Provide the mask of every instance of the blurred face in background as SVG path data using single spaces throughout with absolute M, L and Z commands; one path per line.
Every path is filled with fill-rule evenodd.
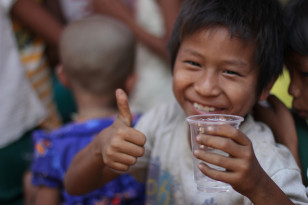
M 289 70 L 291 79 L 291 80 L 289 88 L 289 92 L 293 97 L 292 107 L 295 112 L 301 117 L 307 119 L 308 119 L 308 55 L 304 56 L 299 54 L 295 52 L 294 52 L 287 58 L 286 65 Z

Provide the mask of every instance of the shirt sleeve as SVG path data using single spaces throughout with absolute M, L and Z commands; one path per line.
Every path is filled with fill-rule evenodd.
M 301 175 L 300 174 L 297 170 L 289 169 L 286 169 L 279 171 L 274 175 L 273 174 L 272 178 L 275 182 L 289 198 L 295 204 L 300 205 L 304 204 L 308 204 L 308 199 L 306 194 L 306 190 L 303 184 L 302 183 Z

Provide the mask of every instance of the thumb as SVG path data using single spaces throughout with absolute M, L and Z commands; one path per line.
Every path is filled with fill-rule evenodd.
M 116 97 L 118 109 L 118 117 L 117 119 L 121 120 L 126 125 L 130 127 L 132 126 L 132 114 L 131 114 L 128 102 L 128 98 L 126 93 L 121 89 L 117 89 L 116 92 Z

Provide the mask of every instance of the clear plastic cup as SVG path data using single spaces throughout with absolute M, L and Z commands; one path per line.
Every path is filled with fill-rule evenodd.
M 201 145 L 196 142 L 196 137 L 201 134 L 206 134 L 207 127 L 211 126 L 212 127 L 220 126 L 226 124 L 228 124 L 238 129 L 241 122 L 244 120 L 243 117 L 234 115 L 216 114 L 205 114 L 203 115 L 195 115 L 187 117 L 186 119 L 190 127 L 191 139 L 192 151 L 199 150 L 206 150 L 207 152 L 211 152 L 226 156 L 228 156 L 228 154 L 220 150 L 211 148 Z M 203 174 L 198 167 L 199 162 L 204 162 L 194 157 L 194 177 L 198 190 L 204 192 L 208 192 L 212 193 L 215 192 L 224 192 L 229 191 L 231 187 L 230 185 L 220 181 L 217 181 Z M 206 163 L 209 166 L 213 168 L 221 171 L 225 171 L 225 169 L 221 167 Z

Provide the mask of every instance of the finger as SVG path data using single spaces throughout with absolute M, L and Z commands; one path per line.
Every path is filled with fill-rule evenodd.
M 244 146 L 251 145 L 251 141 L 239 130 L 235 128 L 230 125 L 222 125 L 218 126 L 210 126 L 206 128 L 206 134 L 209 135 L 219 136 L 229 138 L 233 140 L 235 142 L 239 144 Z
M 125 140 L 139 146 L 144 146 L 145 142 L 146 144 L 146 139 L 145 135 L 141 132 L 133 128 L 129 128 L 131 129 L 124 131 L 126 130 L 121 130 L 118 132 L 124 132 L 129 133 L 125 135 L 124 140 Z
M 112 142 L 113 144 L 111 146 L 113 151 L 117 153 L 121 153 L 129 155 L 135 157 L 141 157 L 143 155 L 144 151 L 144 150 L 143 146 L 139 146 L 135 144 L 128 141 L 123 141 L 118 143 L 118 141 L 116 140 Z
M 121 120 L 124 124 L 130 127 L 132 126 L 132 114 L 131 114 L 128 102 L 128 98 L 125 92 L 121 89 L 117 89 L 116 92 L 116 97 L 118 109 L 118 117 L 117 119 Z
M 130 166 L 122 163 L 114 162 L 112 164 L 108 165 L 107 166 L 113 170 L 123 172 L 129 171 L 128 170 Z
M 104 164 L 111 168 L 121 171 L 127 171 L 128 168 L 136 163 L 137 159 L 138 158 L 122 153 L 116 153 L 111 156 L 105 157 L 103 157 L 104 161 Z
M 241 157 L 244 153 L 246 151 L 245 146 L 242 145 L 237 143 L 232 139 L 228 137 L 215 136 L 207 135 L 199 135 L 196 140 L 199 144 L 204 145 L 207 147 L 208 147 L 223 151 L 229 154 L 234 157 Z M 205 147 L 205 151 L 207 150 Z
M 198 167 L 202 173 L 211 178 L 215 180 L 220 181 L 231 184 L 232 181 L 231 181 L 236 173 L 225 171 L 221 171 L 214 169 L 210 167 L 204 163 L 202 163 L 202 162 L 198 164 Z
M 238 169 L 241 165 L 242 160 L 235 158 L 230 157 L 221 155 L 211 151 L 206 151 L 198 150 L 194 152 L 194 156 L 202 161 L 206 162 L 212 165 L 218 166 L 224 168 L 229 171 L 234 171 Z

